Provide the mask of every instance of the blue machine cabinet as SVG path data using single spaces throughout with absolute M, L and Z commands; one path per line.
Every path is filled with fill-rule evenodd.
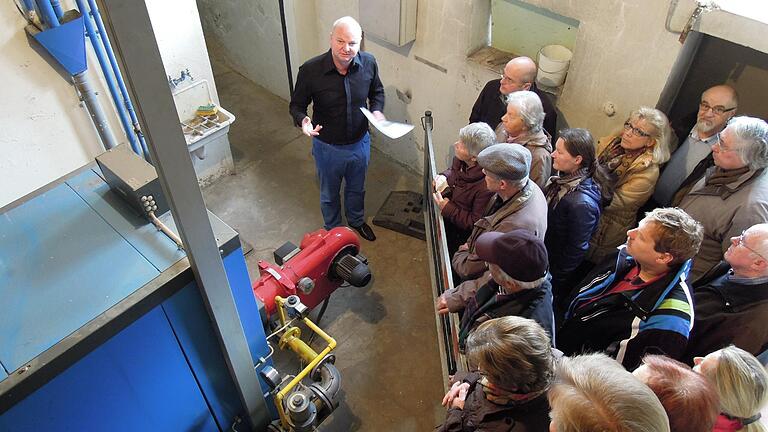
M 0 210 L 0 402 L 0 431 L 180 430 L 209 431 L 230 430 L 236 419 L 245 415 L 184 252 L 113 193 L 103 179 L 97 166 L 87 166 Z M 237 233 L 209 213 L 254 365 L 269 354 L 259 307 L 254 297 Z M 160 217 L 166 225 L 175 228 L 169 211 Z M 268 388 L 262 382 L 262 392 L 267 396 Z

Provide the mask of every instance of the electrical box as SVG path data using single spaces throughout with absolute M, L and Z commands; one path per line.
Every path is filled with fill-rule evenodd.
M 402 46 L 416 40 L 417 0 L 359 0 L 359 10 L 360 23 L 365 33 L 376 37 L 397 46 Z

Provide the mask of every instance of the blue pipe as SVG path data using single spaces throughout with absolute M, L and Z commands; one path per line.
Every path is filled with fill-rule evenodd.
M 50 2 L 56 15 L 60 20 L 64 14 L 64 12 L 59 0 L 50 0 Z
M 60 24 L 52 6 L 49 0 L 36 0 L 36 3 L 39 10 L 44 23 L 50 28 L 58 27 Z
M 23 0 L 24 5 L 27 12 L 33 11 L 35 10 L 35 6 L 33 0 Z
M 87 10 L 84 0 L 76 0 L 77 7 L 85 18 L 84 22 L 88 36 L 90 39 L 100 65 L 114 103 L 116 107 L 121 123 L 134 152 L 139 155 L 144 156 L 143 150 L 139 146 L 133 133 L 128 117 L 123 106 L 122 106 L 118 97 L 118 91 L 115 85 L 115 81 L 105 56 L 104 49 L 91 21 L 87 15 Z M 43 0 L 45 3 L 49 0 Z
M 129 94 L 123 79 L 116 59 L 97 6 L 95 0 L 88 0 L 89 7 L 100 34 L 115 77 L 122 95 L 124 106 L 130 116 L 133 125 L 133 129 L 138 138 L 146 160 L 150 161 L 150 156 L 144 136 L 141 131 L 137 116 L 132 105 Z
M 129 94 L 125 84 L 107 34 L 97 6 L 95 0 L 88 0 L 89 7 L 100 34 L 109 60 L 123 99 L 124 106 L 130 117 L 133 125 L 133 129 L 138 138 L 146 159 L 149 160 L 149 153 L 145 138 L 140 128 L 137 116 L 131 102 Z

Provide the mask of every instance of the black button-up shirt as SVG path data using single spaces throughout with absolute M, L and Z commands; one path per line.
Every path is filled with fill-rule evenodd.
M 307 114 L 307 106 L 313 102 L 313 111 L 312 122 L 314 126 L 323 125 L 318 138 L 327 143 L 338 145 L 350 144 L 359 141 L 368 129 L 368 122 L 359 108 L 365 107 L 370 103 L 370 111 L 383 111 L 385 98 L 384 89 L 379 77 L 377 64 L 374 56 L 366 52 L 359 52 L 350 65 L 346 75 L 341 75 L 336 68 L 330 50 L 325 53 L 311 59 L 304 63 L 299 70 L 296 84 L 289 107 L 296 126 L 301 127 L 301 122 Z

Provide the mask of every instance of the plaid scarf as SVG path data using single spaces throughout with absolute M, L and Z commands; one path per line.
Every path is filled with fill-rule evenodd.
M 553 210 L 564 196 L 576 189 L 581 182 L 588 177 L 588 169 L 584 167 L 564 176 L 551 176 L 545 188 L 545 196 L 550 210 Z

